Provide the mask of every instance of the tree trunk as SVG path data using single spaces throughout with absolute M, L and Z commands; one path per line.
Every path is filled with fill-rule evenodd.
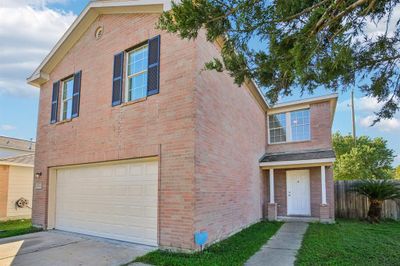
M 381 217 L 383 201 L 375 200 L 370 199 L 370 204 L 369 208 L 368 215 L 369 220 L 373 223 L 375 222 L 379 222 L 379 221 Z

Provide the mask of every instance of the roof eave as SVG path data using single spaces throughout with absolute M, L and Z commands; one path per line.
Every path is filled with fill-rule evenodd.
M 29 167 L 33 168 L 35 166 L 31 164 L 29 164 L 17 163 L 4 161 L 0 161 L 0 165 L 9 166 L 27 167 Z
M 49 74 L 68 51 L 79 39 L 97 17 L 102 14 L 131 13 L 160 13 L 164 10 L 167 10 L 171 7 L 168 1 L 145 0 L 125 1 L 103 1 L 94 1 L 90 2 L 81 13 L 56 44 L 50 52 L 36 69 L 31 76 L 27 78 L 27 83 L 38 88 L 49 80 Z
M 288 161 L 268 162 L 260 162 L 259 165 L 262 169 L 281 169 L 297 167 L 306 167 L 323 166 L 323 165 L 327 166 L 331 166 L 335 162 L 336 158 L 324 158 L 322 159 L 316 159 L 302 160 Z
M 337 93 L 334 93 L 330 94 L 321 96 L 308 98 L 306 99 L 302 99 L 294 101 L 287 102 L 281 103 L 276 104 L 269 109 L 277 109 L 286 107 L 291 106 L 304 104 L 308 104 L 321 102 L 326 101 L 337 101 L 338 95 Z
M 257 102 L 265 112 L 270 108 L 270 107 L 264 95 L 259 87 L 256 82 L 252 79 L 246 78 L 244 83 L 249 89 L 252 94 L 255 98 Z M 215 43 L 222 49 L 224 45 L 225 40 L 223 36 L 221 36 L 217 38 Z
M 303 108 L 309 106 L 309 105 L 324 102 L 330 102 L 331 114 L 331 123 L 333 123 L 334 118 L 338 99 L 338 95 L 337 93 L 334 93 L 330 94 L 306 99 L 302 99 L 294 101 L 277 104 L 267 110 L 271 113 L 278 113 L 281 111 L 297 109 Z

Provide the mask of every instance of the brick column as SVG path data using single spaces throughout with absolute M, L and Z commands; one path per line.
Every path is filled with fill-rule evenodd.
M 277 204 L 275 203 L 268 203 L 268 212 L 267 217 L 269 221 L 273 221 L 277 220 Z
M 332 222 L 332 219 L 330 218 L 329 211 L 329 205 L 325 204 L 321 204 L 320 207 L 320 222 L 324 223 L 328 223 Z
M 329 211 L 329 206 L 327 203 L 327 195 L 326 190 L 327 192 L 326 185 L 326 171 L 325 166 L 321 166 L 321 200 L 320 211 L 320 215 L 319 217 L 321 222 L 326 223 L 331 222 Z

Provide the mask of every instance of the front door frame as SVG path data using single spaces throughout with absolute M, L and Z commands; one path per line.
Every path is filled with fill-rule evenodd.
M 309 169 L 305 169 L 303 170 L 287 170 L 286 173 L 286 193 L 287 211 L 287 215 L 290 216 L 290 215 L 295 216 L 311 216 L 311 188 L 310 171 Z M 304 213 L 293 213 L 290 202 L 290 198 L 289 193 L 290 195 L 291 191 L 289 191 L 289 184 L 288 180 L 289 174 L 294 174 L 296 173 L 300 176 L 304 178 L 308 184 L 305 195 L 309 197 L 308 198 L 307 210 L 304 210 Z

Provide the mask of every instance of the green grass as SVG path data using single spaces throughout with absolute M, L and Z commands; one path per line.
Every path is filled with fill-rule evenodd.
M 303 240 L 303 244 L 297 256 L 296 265 L 380 265 L 400 265 L 400 222 L 390 221 L 385 221 L 378 224 L 372 224 L 365 222 L 353 220 L 338 220 L 336 224 L 327 225 L 325 224 L 310 224 Z
M 202 252 L 198 252 L 193 254 L 175 253 L 157 250 L 136 259 L 135 262 L 142 262 L 155 265 L 172 266 L 188 266 L 206 266 L 210 265 L 217 266 L 230 266 L 241 265 L 260 249 L 262 245 L 266 243 L 269 238 L 275 234 L 282 224 L 277 222 L 259 222 L 222 241 L 210 246 Z
M 41 230 L 32 226 L 31 220 L 27 219 L 24 220 L 14 220 L 2 222 L 0 222 L 0 238 L 2 238 L 20 235 L 39 231 Z

